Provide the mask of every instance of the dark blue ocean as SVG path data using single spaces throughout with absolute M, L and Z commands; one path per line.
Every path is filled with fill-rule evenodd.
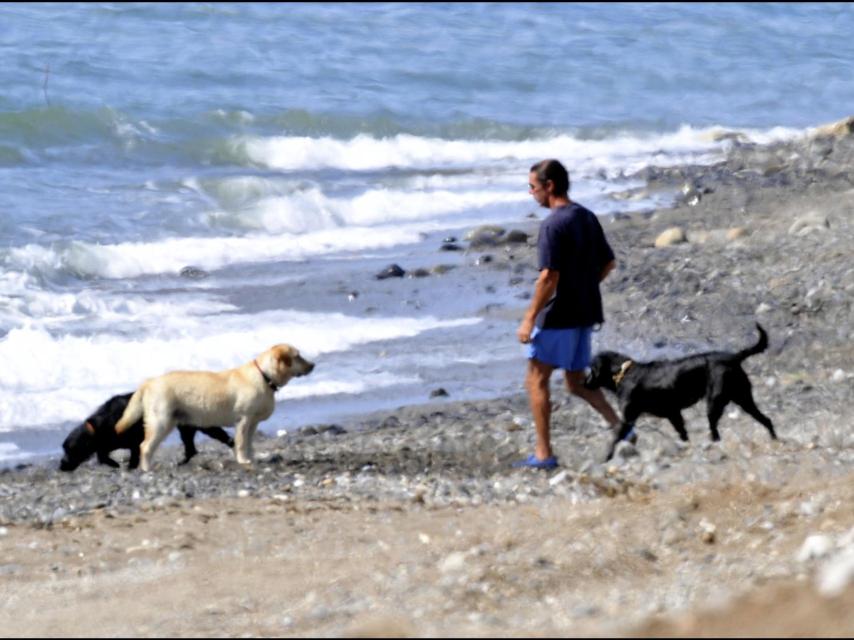
M 725 150 L 719 133 L 736 130 L 757 141 L 793 138 L 854 112 L 854 6 L 840 3 L 541 4 L 3 3 L 0 7 L 0 464 L 58 452 L 63 434 L 114 393 L 130 391 L 146 377 L 181 368 L 222 369 L 237 366 L 277 341 L 294 343 L 319 363 L 315 373 L 279 391 L 282 408 L 261 428 L 273 431 L 345 414 L 417 401 L 455 375 L 454 400 L 519 390 L 524 360 L 511 322 L 488 322 L 476 311 L 486 301 L 464 295 L 418 303 L 404 288 L 367 310 L 340 288 L 392 262 L 430 265 L 441 238 L 489 221 L 512 226 L 535 209 L 527 192 L 527 167 L 545 157 L 561 158 L 573 174 L 573 197 L 602 215 L 666 205 L 668 199 L 629 201 L 612 196 L 636 185 L 630 175 L 646 166 L 715 162 Z M 179 275 L 189 265 L 208 275 L 197 280 Z

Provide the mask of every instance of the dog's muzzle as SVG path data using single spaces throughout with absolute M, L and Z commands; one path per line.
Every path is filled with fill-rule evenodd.
M 79 466 L 80 462 L 75 462 L 70 460 L 65 457 L 64 456 L 60 462 L 59 470 L 64 471 L 73 471 Z
M 632 360 L 628 360 L 623 362 L 619 371 L 613 378 L 615 386 L 617 386 L 621 383 L 627 372 L 634 364 Z

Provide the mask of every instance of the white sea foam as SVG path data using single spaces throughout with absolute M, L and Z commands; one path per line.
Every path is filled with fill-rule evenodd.
M 5 442 L 0 442 L 0 463 L 7 463 L 22 460 L 31 457 L 32 454 L 21 450 L 18 446 L 13 443 Z
M 132 390 L 146 378 L 172 370 L 221 370 L 241 365 L 272 345 L 281 342 L 293 344 L 318 364 L 317 375 L 294 382 L 294 389 L 282 390 L 282 397 L 358 392 L 367 384 L 394 384 L 394 380 L 377 371 L 344 370 L 332 372 L 323 370 L 323 356 L 375 341 L 411 337 L 428 330 L 476 324 L 482 320 L 475 318 L 443 320 L 431 317 L 415 318 L 359 318 L 336 313 L 312 313 L 284 310 L 249 315 L 225 313 L 213 316 L 162 316 L 158 322 L 145 327 L 131 340 L 121 334 L 103 332 L 93 336 L 55 335 L 43 328 L 15 328 L 0 340 L 0 360 L 7 365 L 0 369 L 0 431 L 9 431 L 21 427 L 40 427 L 83 418 L 111 395 Z M 304 381 L 308 382 L 307 389 L 301 390 Z
M 462 168 L 463 173 L 408 176 L 387 175 L 366 187 L 364 182 L 349 195 L 329 195 L 319 183 L 292 177 L 234 176 L 201 180 L 187 177 L 182 184 L 206 198 L 211 208 L 200 216 L 199 235 L 102 244 L 76 240 L 46 245 L 30 244 L 0 252 L 0 262 L 10 270 L 29 273 L 65 272 L 84 277 L 126 278 L 149 274 L 174 273 L 190 264 L 209 270 L 240 263 L 306 259 L 338 252 L 374 250 L 418 242 L 422 233 L 456 225 L 522 217 L 531 204 L 524 185 L 528 161 L 545 157 L 560 157 L 572 168 L 576 193 L 599 214 L 668 204 L 665 199 L 617 203 L 606 197 L 626 175 L 646 166 L 712 162 L 721 158 L 728 141 L 720 135 L 733 132 L 720 127 L 697 129 L 686 126 L 670 134 L 623 134 L 599 140 L 583 140 L 564 135 L 548 139 L 512 142 L 449 140 L 402 135 L 382 139 L 361 135 L 348 140 L 299 137 L 246 138 L 236 142 L 260 164 L 282 170 L 327 168 L 356 169 L 413 169 Z M 764 142 L 802 136 L 802 130 L 777 128 L 765 131 L 741 131 L 742 135 Z M 211 230 L 227 229 L 229 233 L 211 237 Z
M 448 194 L 438 194 L 432 202 L 429 195 L 413 200 L 412 206 L 400 209 L 398 220 L 375 224 L 385 218 L 388 210 L 371 209 L 372 202 L 391 207 L 394 196 L 369 196 L 354 203 L 342 202 L 341 211 L 335 212 L 322 208 L 314 210 L 299 209 L 287 200 L 267 199 L 248 211 L 235 214 L 222 212 L 210 214 L 211 219 L 229 220 L 231 226 L 262 228 L 272 233 L 250 233 L 241 237 L 178 237 L 146 242 L 127 242 L 104 245 L 78 241 L 47 247 L 32 244 L 8 250 L 5 261 L 10 268 L 38 273 L 66 272 L 82 277 L 129 278 L 148 274 L 177 273 L 187 265 L 212 270 L 235 264 L 277 261 L 296 261 L 341 252 L 360 252 L 416 243 L 427 232 L 479 223 L 487 213 L 478 214 L 478 206 L 495 206 L 501 203 L 523 202 L 525 197 L 517 195 L 454 197 Z M 463 217 L 446 218 L 465 204 L 473 205 Z M 358 226 L 346 226 L 346 217 L 352 219 Z M 307 227 L 325 225 L 326 228 L 305 231 Z M 299 233 L 286 232 L 288 228 L 303 230 Z M 438 215 L 443 206 L 446 214 Z
M 77 241 L 72 241 L 62 246 L 47 247 L 28 245 L 9 250 L 5 261 L 13 268 L 42 273 L 62 271 L 85 277 L 128 278 L 146 274 L 177 273 L 185 266 L 192 265 L 206 269 L 214 269 L 233 264 L 282 260 L 295 261 L 339 251 L 356 251 L 389 247 L 417 242 L 421 229 L 387 226 L 378 228 L 327 229 L 301 235 L 286 234 L 276 235 L 250 235 L 243 237 L 184 237 L 145 242 L 128 242 L 106 245 Z
M 76 240 L 49 246 L 30 244 L 9 249 L 2 261 L 13 271 L 45 274 L 64 272 L 83 277 L 128 278 L 149 274 L 176 273 L 188 265 L 212 270 L 235 264 L 283 260 L 296 261 L 341 252 L 363 252 L 419 242 L 423 233 L 506 219 L 521 219 L 531 207 L 530 197 L 517 177 L 504 179 L 510 186 L 483 190 L 455 191 L 448 189 L 409 191 L 398 189 L 370 189 L 350 198 L 328 197 L 315 187 L 283 196 L 266 196 L 247 206 L 234 210 L 219 209 L 207 213 L 208 226 L 242 231 L 244 236 L 176 237 L 148 241 L 98 244 Z M 650 206 L 652 202 L 614 203 L 601 196 L 617 188 L 613 185 L 584 183 L 579 192 L 596 200 L 587 204 L 600 213 Z
M 715 127 L 709 130 L 713 137 L 720 138 L 721 134 L 731 133 L 742 134 L 748 141 L 762 145 L 795 140 L 810 135 L 814 130 L 814 128 L 801 129 L 788 127 L 778 127 L 764 130 L 752 129 L 737 130 L 720 127 Z
M 0 331 L 17 327 L 44 328 L 73 327 L 84 322 L 87 330 L 96 331 L 101 327 L 121 326 L 125 331 L 150 324 L 158 327 L 165 319 L 176 319 L 211 315 L 236 310 L 234 305 L 224 302 L 215 296 L 196 291 L 191 297 L 186 292 L 172 297 L 162 294 L 155 297 L 131 296 L 87 289 L 74 293 L 49 291 L 26 285 L 29 279 L 25 274 L 19 274 L 18 286 L 0 287 Z
M 366 227 L 422 221 L 434 221 L 439 218 L 464 211 L 507 203 L 525 203 L 529 196 L 520 190 L 505 192 L 484 191 L 456 192 L 445 190 L 414 192 L 384 189 L 372 189 L 350 199 L 326 197 L 319 189 L 311 189 L 285 197 L 267 197 L 235 214 L 213 213 L 211 219 L 230 219 L 247 228 L 260 229 L 274 233 L 292 233 L 298 235 L 314 231 Z
M 330 375 L 325 376 L 319 373 L 312 373 L 311 377 L 300 379 L 298 384 L 289 385 L 283 388 L 276 396 L 278 400 L 297 399 L 318 396 L 341 394 L 354 395 L 369 390 L 375 391 L 401 385 L 407 385 L 417 383 L 421 380 L 418 376 L 410 375 L 401 376 L 390 372 L 381 371 L 377 372 L 360 371 L 358 379 L 350 379 L 346 380 L 334 378 Z
M 23 428 L 31 429 L 50 428 L 69 422 L 76 424 L 81 422 L 113 395 L 134 391 L 136 385 L 131 384 L 119 385 L 81 387 L 68 385 L 59 390 L 23 391 L 10 396 L 0 392 L 0 433 L 8 433 Z M 281 401 L 335 395 L 355 395 L 367 390 L 375 391 L 400 385 L 417 383 L 421 380 L 416 376 L 400 376 L 385 372 L 352 372 L 359 375 L 359 379 L 338 379 L 313 373 L 311 377 L 296 379 L 276 393 L 276 400 Z
M 2 260 L 9 269 L 34 273 L 65 272 L 84 277 L 128 278 L 146 274 L 177 272 L 189 264 L 206 269 L 215 269 L 233 264 L 282 260 L 300 260 L 336 252 L 373 250 L 417 242 L 423 232 L 437 229 L 448 216 L 456 216 L 446 226 L 461 223 L 460 213 L 465 211 L 467 218 L 477 220 L 478 211 L 488 207 L 521 205 L 528 199 L 524 191 L 479 190 L 456 192 L 450 190 L 414 191 L 386 189 L 369 189 L 350 198 L 325 196 L 318 188 L 298 189 L 286 195 L 263 195 L 278 188 L 267 180 L 236 181 L 223 198 L 220 189 L 212 188 L 213 193 L 231 208 L 216 209 L 206 214 L 207 227 L 226 227 L 243 231 L 245 236 L 177 237 L 147 241 L 98 244 L 76 240 L 49 245 L 30 244 L 8 250 Z M 196 183 L 193 187 L 202 192 L 206 189 Z
M 580 139 L 569 135 L 560 135 L 549 138 L 518 141 L 485 141 L 449 140 L 401 134 L 386 138 L 358 135 L 346 141 L 329 137 L 315 138 L 301 136 L 243 137 L 232 140 L 233 149 L 258 165 L 286 171 L 323 168 L 359 171 L 393 168 L 421 169 L 443 167 L 481 167 L 558 157 L 567 165 L 601 169 L 618 166 L 628 170 L 634 170 L 652 162 L 664 166 L 690 161 L 703 162 L 718 156 L 724 145 L 715 139 L 727 129 L 720 127 L 698 128 L 683 126 L 677 132 L 645 135 L 634 133 L 617 134 L 601 140 Z M 758 142 L 795 138 L 804 131 L 777 127 L 768 131 L 749 130 L 740 132 Z

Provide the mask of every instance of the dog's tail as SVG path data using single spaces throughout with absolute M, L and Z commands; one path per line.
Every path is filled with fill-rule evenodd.
M 768 337 L 766 332 L 760 324 L 756 322 L 756 326 L 760 334 L 760 337 L 757 343 L 753 346 L 739 352 L 735 356 L 735 360 L 739 361 L 739 362 L 753 355 L 763 352 L 768 347 Z
M 143 385 L 132 395 L 121 417 L 115 426 L 115 432 L 120 435 L 143 417 L 143 404 L 142 402 L 145 386 Z

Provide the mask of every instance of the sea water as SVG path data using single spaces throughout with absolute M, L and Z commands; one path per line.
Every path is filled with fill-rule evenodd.
M 319 365 L 311 376 L 293 381 L 276 395 L 282 406 L 261 429 L 277 431 L 353 413 L 427 400 L 429 390 L 442 386 L 457 400 L 520 390 L 525 353 L 515 340 L 515 321 L 490 319 L 478 311 L 497 302 L 468 271 L 388 284 L 389 290 L 359 297 L 359 286 L 393 261 L 411 267 L 469 261 L 472 257 L 437 253 L 442 241 L 483 223 L 518 224 L 536 209 L 527 191 L 527 168 L 546 156 L 560 158 L 572 172 L 572 197 L 602 215 L 667 206 L 674 193 L 627 201 L 614 195 L 642 184 L 630 176 L 644 167 L 716 162 L 725 151 L 723 132 L 736 130 L 759 142 L 795 137 L 854 111 L 854 8 L 845 4 L 521 4 L 29 3 L 0 3 L 0 465 L 58 452 L 63 436 L 111 395 L 132 390 L 145 378 L 175 369 L 224 369 L 240 365 L 276 342 L 290 342 Z

